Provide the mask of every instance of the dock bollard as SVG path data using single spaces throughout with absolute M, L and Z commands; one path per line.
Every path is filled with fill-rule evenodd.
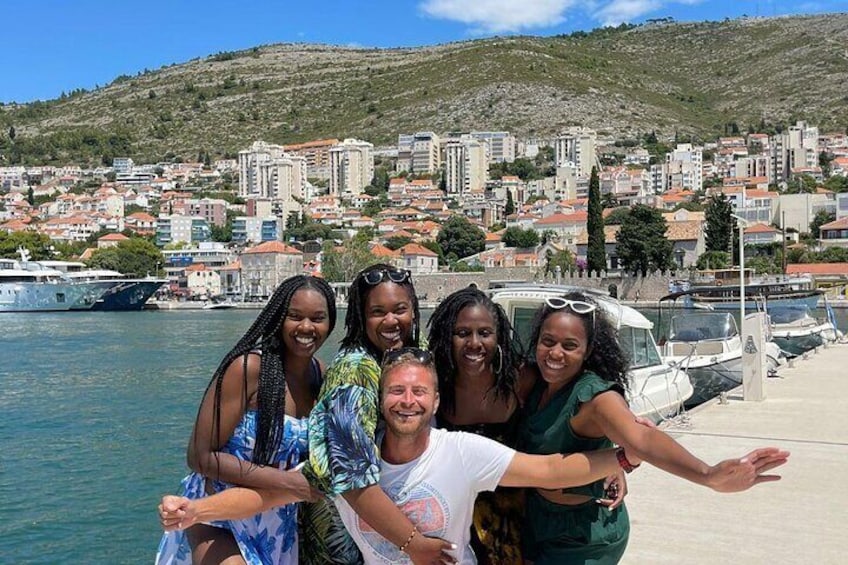
M 787 366 L 790 368 L 794 368 L 795 359 L 794 357 L 790 357 L 787 362 Z
M 719 395 L 719 402 L 717 402 L 721 405 L 725 405 L 729 404 L 727 393 L 725 391 L 721 391 Z

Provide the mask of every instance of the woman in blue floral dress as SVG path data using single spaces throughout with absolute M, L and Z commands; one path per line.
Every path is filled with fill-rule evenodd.
M 235 485 L 289 491 L 293 500 L 312 500 L 315 494 L 301 474 L 287 472 L 307 457 L 307 417 L 320 390 L 322 369 L 314 355 L 332 331 L 336 317 L 334 292 L 323 279 L 297 275 L 281 283 L 251 327 L 220 363 L 203 398 L 188 448 L 187 459 L 193 472 L 182 481 L 182 494 L 189 498 L 200 498 Z M 296 565 L 299 561 L 297 505 L 289 504 L 243 520 L 198 524 L 184 531 L 166 533 L 160 543 L 156 564 L 171 565 L 193 562 L 262 565 Z

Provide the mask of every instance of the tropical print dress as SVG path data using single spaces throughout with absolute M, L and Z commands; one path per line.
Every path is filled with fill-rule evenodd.
M 291 504 L 258 514 L 248 519 L 214 522 L 209 525 L 229 530 L 237 543 L 247 565 L 298 565 L 299 559 L 297 505 Z M 307 436 L 307 418 L 299 419 L 286 415 L 284 421 L 284 436 L 271 464 L 282 469 L 289 469 L 297 465 L 306 455 L 308 447 Z M 247 461 L 252 459 L 259 414 L 257 410 L 248 410 L 234 431 L 233 435 L 221 451 Z M 162 538 L 156 558 L 157 565 L 179 565 L 192 563 L 191 549 L 185 531 L 167 532 Z M 181 495 L 193 499 L 206 497 L 206 477 L 193 472 L 182 481 Z M 219 492 L 233 485 L 213 479 L 212 484 L 214 491 Z
M 309 459 L 302 471 L 313 486 L 332 497 L 380 482 L 380 456 L 375 440 L 379 411 L 379 389 L 380 367 L 378 361 L 364 348 L 342 349 L 326 372 L 318 400 L 309 417 Z M 309 547 L 301 556 L 301 562 L 307 564 L 362 564 L 361 554 L 346 530 L 332 502 L 326 499 L 320 503 L 304 506 L 302 521 L 309 522 L 310 539 L 304 541 Z

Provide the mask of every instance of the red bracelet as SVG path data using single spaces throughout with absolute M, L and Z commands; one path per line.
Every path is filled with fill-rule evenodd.
M 626 456 L 625 449 L 622 447 L 618 447 L 615 451 L 616 457 L 619 464 L 622 469 L 627 473 L 631 473 L 634 469 L 638 468 L 640 464 L 633 465 L 629 461 Z

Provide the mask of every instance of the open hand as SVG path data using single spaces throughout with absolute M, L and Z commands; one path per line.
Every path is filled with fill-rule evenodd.
M 724 460 L 710 469 L 707 485 L 718 492 L 728 493 L 744 491 L 760 483 L 780 480 L 780 475 L 768 475 L 764 473 L 787 462 L 789 452 L 775 448 L 759 448 L 741 458 Z

